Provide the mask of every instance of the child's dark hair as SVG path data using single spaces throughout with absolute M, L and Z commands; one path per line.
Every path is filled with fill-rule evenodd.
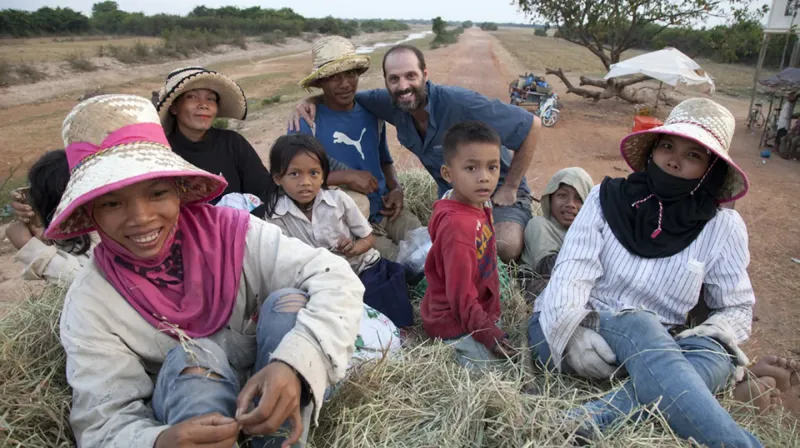
M 269 158 L 271 175 L 279 177 L 285 175 L 292 159 L 300 153 L 306 153 L 318 159 L 323 172 L 323 181 L 322 188 L 327 190 L 327 181 L 330 170 L 330 161 L 322 145 L 315 137 L 304 134 L 292 134 L 279 137 L 272 146 Z M 279 197 L 284 193 L 281 187 L 276 184 L 271 180 L 268 184 L 267 192 L 264 194 L 267 219 L 272 216 Z
M 47 152 L 32 165 L 28 173 L 28 181 L 30 185 L 30 205 L 42 219 L 45 228 L 49 227 L 56 209 L 66 189 L 70 176 L 70 171 L 66 154 L 64 150 L 59 149 Z M 55 242 L 58 247 L 74 255 L 84 255 L 90 248 L 91 240 L 88 235 L 81 236 L 62 241 Z
M 459 145 L 467 143 L 486 143 L 497 144 L 499 149 L 501 142 L 500 135 L 488 125 L 482 122 L 476 121 L 464 121 L 451 126 L 446 132 L 443 139 L 443 154 L 445 163 L 450 163 L 451 159 L 457 154 Z

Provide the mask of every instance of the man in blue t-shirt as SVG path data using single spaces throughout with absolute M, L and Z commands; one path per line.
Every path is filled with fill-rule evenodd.
M 518 259 L 522 252 L 525 226 L 532 216 L 531 207 L 532 200 L 525 176 L 536 148 L 541 126 L 539 119 L 522 108 L 487 98 L 473 91 L 453 86 L 438 85 L 429 81 L 424 56 L 420 50 L 410 45 L 402 44 L 393 47 L 384 54 L 383 71 L 386 88 L 359 92 L 355 97 L 356 102 L 378 117 L 395 126 L 399 142 L 416 155 L 437 183 L 440 197 L 451 187 L 441 175 L 443 160 L 442 141 L 445 133 L 452 125 L 465 121 L 481 121 L 491 126 L 501 137 L 501 153 L 500 180 L 492 198 L 498 256 L 506 262 Z M 320 97 L 313 97 L 299 104 L 292 118 L 293 126 L 299 126 L 300 117 L 313 121 L 317 104 L 321 102 Z
M 373 227 L 377 238 L 375 246 L 383 257 L 394 260 L 397 254 L 398 244 L 405 236 L 407 231 L 422 227 L 420 220 L 403 207 L 404 197 L 387 145 L 384 122 L 355 101 L 359 78 L 369 67 L 370 57 L 356 54 L 354 46 L 347 39 L 337 36 L 328 36 L 317 41 L 311 50 L 315 70 L 299 84 L 304 88 L 315 87 L 323 90 L 322 100 L 317 109 L 313 127 L 302 121 L 299 132 L 315 136 L 321 142 L 332 162 L 333 171 L 329 174 L 328 184 L 341 187 L 367 195 L 369 202 L 369 220 Z

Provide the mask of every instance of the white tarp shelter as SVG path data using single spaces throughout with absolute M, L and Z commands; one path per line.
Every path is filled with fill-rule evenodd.
M 715 89 L 714 79 L 707 73 L 693 60 L 675 48 L 668 47 L 661 50 L 644 54 L 612 65 L 610 70 L 604 79 L 608 79 L 622 76 L 642 74 L 674 87 L 689 87 L 699 90 L 704 93 L 713 94 Z

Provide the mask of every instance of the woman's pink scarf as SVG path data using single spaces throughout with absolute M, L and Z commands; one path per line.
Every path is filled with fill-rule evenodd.
M 159 255 L 152 259 L 144 260 L 135 257 L 127 250 L 100 230 L 101 242 L 94 250 L 94 259 L 107 280 L 150 324 L 176 338 L 178 333 L 170 329 L 178 328 L 191 338 L 205 337 L 215 333 L 227 324 L 236 301 L 242 271 L 246 236 L 250 217 L 249 213 L 225 207 L 216 207 L 206 204 L 182 205 L 178 220 Z

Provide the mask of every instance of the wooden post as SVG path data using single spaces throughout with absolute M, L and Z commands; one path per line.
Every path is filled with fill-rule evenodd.
M 750 104 L 748 110 L 747 126 L 751 128 L 751 113 L 755 99 L 757 87 L 757 84 L 766 54 L 766 52 L 771 35 L 767 33 L 764 33 L 761 46 L 758 60 L 757 65 L 754 76 L 751 92 L 751 97 Z
M 800 57 L 800 38 L 797 38 L 794 44 L 792 55 L 790 59 L 790 62 L 789 67 L 797 68 L 798 64 L 798 60 Z

